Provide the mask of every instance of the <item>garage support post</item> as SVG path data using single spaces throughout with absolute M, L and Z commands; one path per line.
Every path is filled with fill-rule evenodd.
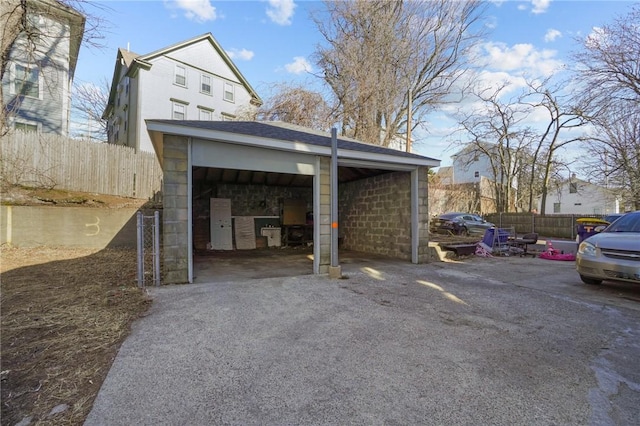
M 341 268 L 338 262 L 338 170 L 337 147 L 337 130 L 334 126 L 331 131 L 331 163 L 330 172 L 331 216 L 331 264 L 329 270 L 330 279 L 341 278 Z

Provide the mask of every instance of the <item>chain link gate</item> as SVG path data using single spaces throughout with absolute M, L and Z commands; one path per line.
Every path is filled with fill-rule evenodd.
M 159 212 L 155 211 L 153 216 L 145 216 L 140 210 L 137 214 L 137 256 L 138 254 L 137 275 L 138 287 L 144 288 L 152 283 L 156 286 L 160 286 L 160 227 Z

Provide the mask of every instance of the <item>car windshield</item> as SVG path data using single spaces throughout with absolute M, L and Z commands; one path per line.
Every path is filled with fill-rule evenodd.
M 606 228 L 605 232 L 640 232 L 640 212 L 627 214 L 621 217 Z

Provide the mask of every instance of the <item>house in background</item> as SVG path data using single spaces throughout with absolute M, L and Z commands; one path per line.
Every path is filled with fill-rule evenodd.
M 70 124 L 71 92 L 78 55 L 84 32 L 85 17 L 75 10 L 54 0 L 26 0 L 27 14 L 23 21 L 31 35 L 28 39 L 24 31 L 20 34 L 8 53 L 9 61 L 2 80 L 2 103 L 8 127 L 21 130 L 42 132 L 68 136 Z M 4 31 L 9 29 L 7 20 L 3 23 Z
M 439 206 L 433 213 L 438 214 L 450 211 L 466 211 L 479 214 L 492 213 L 496 211 L 496 182 L 500 181 L 500 176 L 496 176 L 490 160 L 486 153 L 478 152 L 471 144 L 451 156 L 453 165 L 439 168 L 437 175 L 438 186 L 448 192 L 444 200 L 439 202 Z M 512 178 L 509 200 L 510 208 L 515 210 L 515 195 L 517 191 L 517 178 Z M 431 203 L 438 203 L 433 197 Z M 487 149 L 491 151 L 491 146 Z
M 132 147 L 139 151 L 153 152 L 153 147 L 145 125 L 144 119 L 162 119 L 218 121 L 231 120 L 243 109 L 259 107 L 263 102 L 210 32 L 202 35 L 144 55 L 139 55 L 122 48 L 118 50 L 108 103 L 102 117 L 108 121 L 108 142 Z
M 579 179 L 573 174 L 572 177 L 563 182 L 554 189 L 550 189 L 546 201 L 545 214 L 567 214 L 604 215 L 620 212 L 620 199 L 614 190 L 610 189 Z M 541 212 L 541 199 L 536 202 Z

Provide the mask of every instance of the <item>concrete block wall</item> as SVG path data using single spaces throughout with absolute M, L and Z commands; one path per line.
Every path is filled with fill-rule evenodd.
M 163 162 L 163 172 L 164 176 L 163 187 L 164 202 L 163 207 L 163 269 L 162 280 L 163 284 L 187 283 L 188 279 L 188 197 L 189 193 L 187 180 L 188 156 L 188 139 L 184 137 L 164 135 Z
M 429 221 L 430 217 L 429 210 L 429 199 L 428 176 L 428 167 L 419 167 L 418 172 L 418 212 L 419 230 L 418 263 L 425 263 L 431 261 L 429 246 Z
M 218 198 L 227 198 L 231 199 L 232 216 L 281 216 L 281 206 L 284 199 L 293 198 L 305 199 L 307 203 L 307 211 L 313 211 L 313 188 L 286 187 L 259 185 L 219 184 L 216 187 L 216 193 Z
M 385 174 L 339 185 L 339 234 L 342 238 L 342 245 L 345 249 L 377 254 L 397 258 L 411 260 L 411 181 L 409 172 L 391 172 Z M 427 215 L 425 202 L 423 207 Z
M 330 158 L 324 157 L 320 157 L 320 191 L 319 195 L 320 205 L 320 210 L 318 215 L 319 223 L 320 241 L 316 243 L 320 245 L 319 273 L 324 274 L 329 272 L 329 267 L 331 263 L 331 209 L 330 184 Z

